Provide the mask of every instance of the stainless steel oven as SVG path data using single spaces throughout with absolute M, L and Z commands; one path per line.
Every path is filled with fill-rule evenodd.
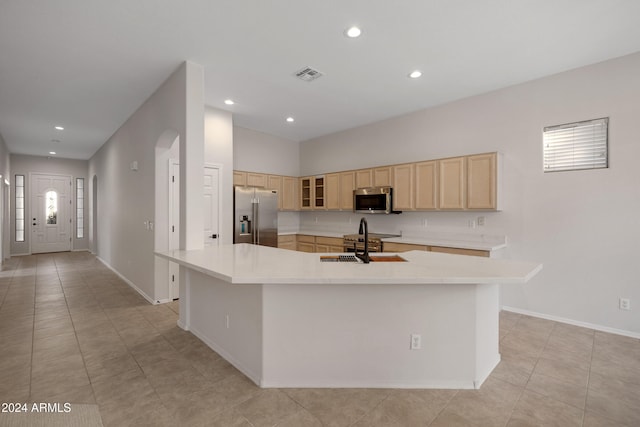
M 364 235 L 358 234 L 343 235 L 343 252 L 355 252 L 356 247 L 358 251 L 364 251 Z M 369 233 L 368 238 L 368 252 L 383 252 L 383 245 L 382 238 L 396 237 L 399 235 L 389 234 Z

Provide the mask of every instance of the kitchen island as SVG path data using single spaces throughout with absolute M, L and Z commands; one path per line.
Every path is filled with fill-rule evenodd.
M 542 268 L 540 264 L 416 251 L 401 253 L 406 262 L 373 262 L 369 264 L 320 261 L 320 254 L 304 253 L 247 244 L 237 244 L 187 251 L 174 251 L 156 254 L 181 265 L 180 313 L 179 326 L 190 331 L 261 387 L 454 388 L 479 388 L 499 361 L 498 342 L 499 284 L 524 284 Z

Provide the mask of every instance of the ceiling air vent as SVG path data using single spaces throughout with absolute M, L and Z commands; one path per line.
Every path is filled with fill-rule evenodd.
M 323 73 L 310 67 L 305 67 L 296 72 L 295 73 L 294 75 L 301 80 L 308 82 L 310 82 L 322 76 L 324 74 Z

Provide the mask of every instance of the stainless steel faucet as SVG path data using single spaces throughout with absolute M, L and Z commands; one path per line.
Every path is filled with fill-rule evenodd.
M 364 251 L 362 254 L 358 253 L 357 246 L 358 245 L 354 244 L 355 256 L 363 261 L 363 263 L 369 263 L 370 259 L 368 251 L 368 225 L 366 220 L 363 216 L 360 221 L 359 228 L 359 234 L 362 235 L 364 234 Z

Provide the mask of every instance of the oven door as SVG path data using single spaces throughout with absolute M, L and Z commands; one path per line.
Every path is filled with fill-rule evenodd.
M 343 245 L 343 252 L 348 253 L 354 253 L 355 251 L 354 247 L 353 242 L 344 242 Z M 376 244 L 370 244 L 368 248 L 369 253 L 376 252 L 380 252 L 381 250 L 380 245 Z M 360 253 L 364 251 L 364 243 L 359 241 L 356 245 L 357 249 Z

